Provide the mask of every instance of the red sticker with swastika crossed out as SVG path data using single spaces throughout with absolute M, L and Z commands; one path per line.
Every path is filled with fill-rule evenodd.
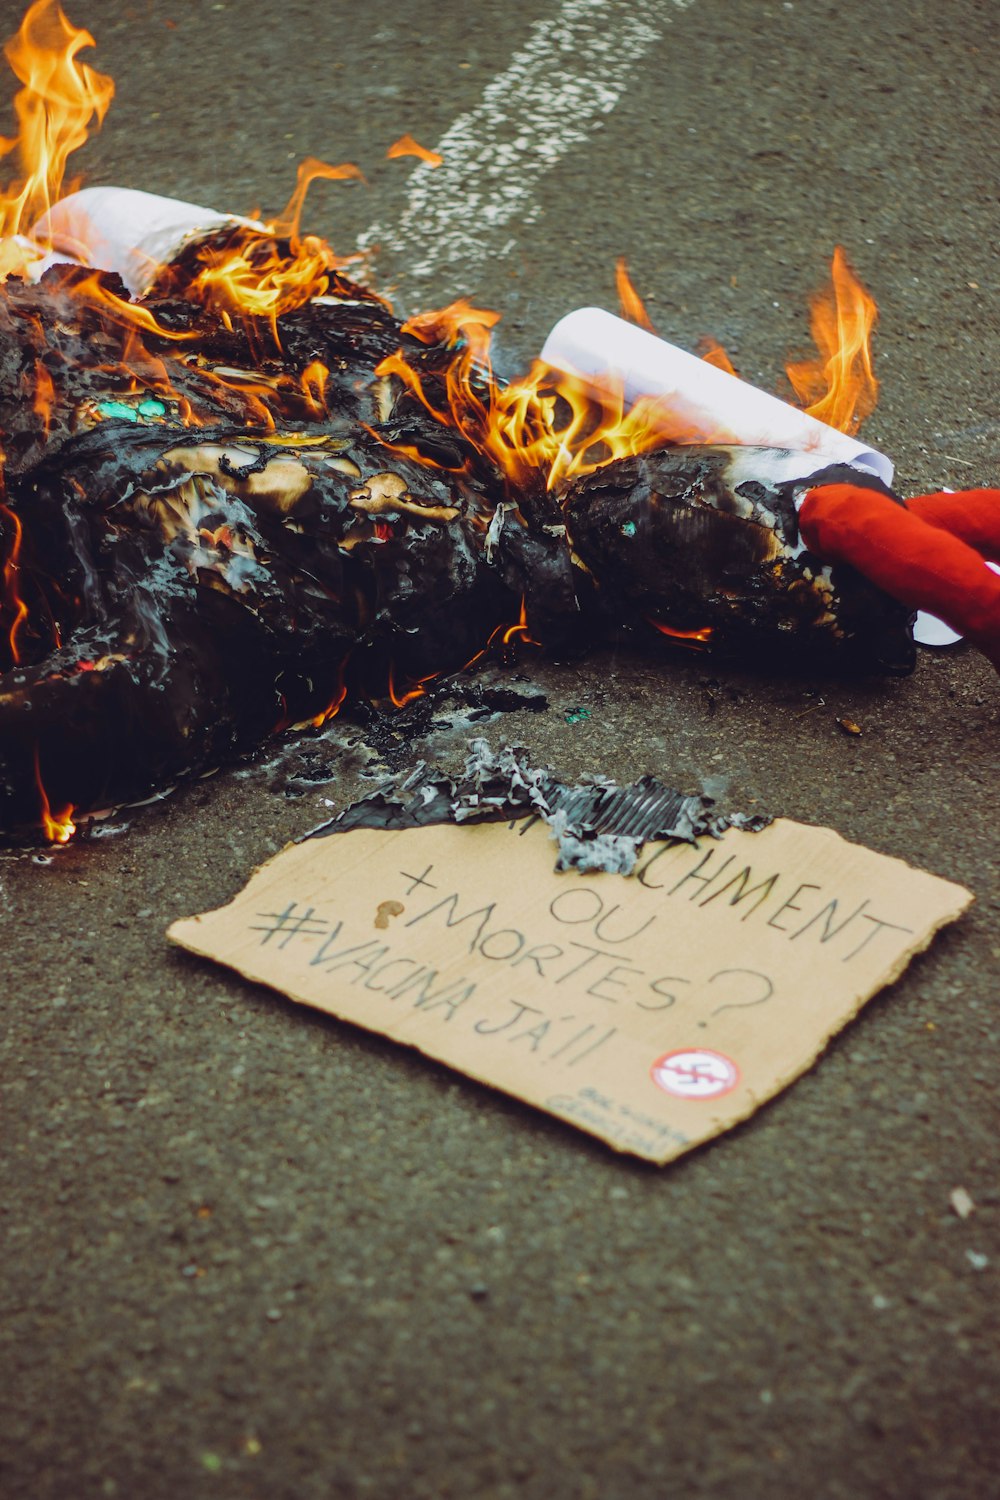
M 652 1065 L 651 1076 L 655 1084 L 664 1091 L 677 1097 L 694 1100 L 718 1098 L 734 1089 L 739 1081 L 739 1070 L 734 1062 L 723 1054 L 707 1049 L 679 1049 L 663 1055 Z

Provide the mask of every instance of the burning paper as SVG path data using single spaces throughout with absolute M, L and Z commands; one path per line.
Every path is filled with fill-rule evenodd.
M 173 924 L 171 940 L 315 1008 L 391 1037 L 591 1133 L 618 1149 L 662 1164 L 742 1121 L 812 1065 L 830 1038 L 973 900 L 963 888 L 844 841 L 832 831 L 780 820 L 761 830 L 645 844 L 630 877 L 594 869 L 555 873 L 552 829 L 536 816 L 460 828 L 448 824 L 395 828 L 378 802 L 365 820 L 364 803 L 352 831 L 305 839 L 264 865 L 229 906 Z M 626 789 L 606 789 L 608 807 L 625 802 L 621 826 L 641 827 Z
M 60 200 L 34 225 L 33 239 L 50 245 L 54 253 L 68 262 L 118 274 L 131 296 L 142 296 L 151 286 L 164 266 L 173 261 L 189 243 L 199 241 L 219 231 L 242 225 L 264 232 L 266 227 L 259 221 L 221 213 L 195 205 L 132 189 L 96 187 L 82 190 Z
M 646 330 L 595 307 L 571 312 L 552 328 L 541 353 L 543 361 L 581 377 L 599 388 L 620 387 L 627 407 L 645 401 L 650 422 L 661 422 L 665 440 L 679 437 L 682 442 L 715 442 L 789 451 L 789 465 L 801 479 L 805 455 L 812 455 L 815 471 L 840 461 L 877 474 L 887 485 L 893 480 L 893 465 L 886 456 L 800 410 L 752 386 L 706 360 L 689 354 Z

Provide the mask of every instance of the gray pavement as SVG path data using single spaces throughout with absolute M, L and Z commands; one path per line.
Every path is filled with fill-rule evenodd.
M 167 923 L 232 896 L 259 861 L 370 786 L 381 764 L 350 717 L 127 816 L 124 830 L 38 858 L 23 849 L 0 854 L 4 1013 L 0 1495 L 16 1500 L 354 1500 L 646 1500 L 796 1496 L 971 1500 L 1000 1494 L 997 1383 L 998 1180 L 996 1095 L 1000 684 L 983 659 L 962 648 L 922 660 L 913 679 L 862 684 L 774 677 L 686 657 L 664 667 L 611 651 L 579 664 L 529 663 L 551 706 L 478 724 L 494 744 L 517 738 L 568 776 L 594 769 L 624 780 L 648 770 L 686 789 L 723 775 L 728 805 L 811 820 L 973 888 L 978 902 L 834 1043 L 818 1067 L 746 1125 L 664 1170 L 649 1168 L 379 1038 L 324 1019 L 167 947 Z M 807 346 L 806 301 L 839 241 L 879 300 L 881 401 L 865 435 L 895 458 L 900 492 L 997 481 L 999 470 L 995 6 L 988 0 L 862 4 L 859 0 L 513 3 L 499 9 L 372 0 L 366 7 L 78 0 L 70 16 L 93 31 L 119 93 L 102 133 L 83 153 L 89 179 L 147 188 L 234 210 L 281 208 L 303 155 L 359 162 L 370 185 L 317 185 L 308 218 L 345 251 L 368 232 L 382 243 L 381 274 L 407 310 L 466 295 L 504 310 L 500 349 L 511 366 L 537 352 L 550 325 L 574 305 L 614 303 L 614 259 L 624 253 L 662 334 L 684 344 L 715 334 L 748 378 L 773 387 L 786 352 Z M 471 164 L 442 193 L 383 152 L 405 130 L 430 147 L 455 130 Z M 401 743 L 401 755 L 457 764 L 466 735 L 457 727 Z M 949 1204 L 960 1185 L 976 1205 L 965 1220 Z M 531 130 L 499 118 L 513 98 Z M 862 725 L 861 739 L 840 733 L 838 714 Z M 570 52 L 552 60 L 562 26 Z

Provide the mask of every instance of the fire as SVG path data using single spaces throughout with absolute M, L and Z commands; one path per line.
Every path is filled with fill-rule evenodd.
M 350 652 L 343 657 L 338 667 L 336 685 L 329 701 L 318 713 L 294 722 L 289 712 L 287 700 L 284 695 L 279 695 L 281 714 L 272 731 L 276 734 L 291 730 L 300 732 L 312 728 L 320 728 L 338 714 L 347 697 L 348 692 L 346 673 Z
M 396 376 L 420 400 L 429 414 L 444 426 L 459 430 L 476 449 L 497 464 L 510 482 L 513 494 L 542 475 L 548 489 L 557 490 L 571 479 L 594 471 L 615 459 L 647 451 L 664 443 L 662 399 L 645 397 L 626 410 L 622 385 L 599 392 L 580 378 L 536 360 L 525 375 L 503 386 L 493 380 L 490 338 L 500 314 L 460 301 L 446 308 L 411 319 L 403 328 L 426 343 L 449 342 L 457 350 L 446 374 L 444 405 L 436 403 L 419 372 L 398 352 L 383 360 L 376 373 Z
M 616 285 L 621 316 L 625 319 L 655 335 L 656 331 L 645 306 L 634 285 L 628 271 L 626 258 L 622 256 L 616 262 Z M 706 362 L 735 376 L 736 372 L 725 349 L 710 334 L 701 338 L 698 345 L 700 356 Z
M 585 381 L 535 360 L 526 375 L 502 387 L 492 379 L 491 339 L 500 315 L 463 301 L 411 319 L 403 328 L 426 343 L 449 342 L 456 352 L 446 374 L 445 404 L 437 404 L 417 370 L 398 352 L 382 362 L 377 373 L 397 376 L 440 424 L 459 430 L 471 444 L 500 467 L 515 490 L 541 473 L 551 491 L 620 457 L 638 454 L 664 444 L 666 431 L 675 443 L 695 438 L 678 429 L 662 397 L 642 397 L 627 410 L 620 390 L 597 391 Z M 820 357 L 788 367 L 789 376 L 810 415 L 851 434 L 874 407 L 878 388 L 872 372 L 869 338 L 876 316 L 875 303 L 852 274 L 839 246 L 833 257 L 830 287 L 813 299 L 812 326 Z M 617 282 L 625 314 L 648 328 L 649 319 L 620 259 Z M 724 348 L 710 340 L 704 357 L 713 364 L 735 374 Z
M 56 0 L 34 0 L 17 34 L 5 46 L 6 57 L 22 86 L 13 103 L 19 129 L 14 139 L 0 138 L 0 158 L 15 152 L 22 174 L 0 191 L 0 278 L 28 274 L 52 246 L 34 233 L 33 227 L 62 195 L 76 190 L 78 181 L 65 181 L 67 157 L 85 142 L 93 120 L 101 124 L 114 94 L 114 81 L 77 60 L 79 51 L 95 44 L 90 32 L 71 26 Z M 361 257 L 338 257 L 322 238 L 300 232 L 300 220 L 307 192 L 315 180 L 365 179 L 354 164 L 331 165 L 310 158 L 299 165 L 296 187 L 283 213 L 263 226 L 237 225 L 225 246 L 212 242 L 201 249 L 192 283 L 183 289 L 188 298 L 215 308 L 225 317 L 258 320 L 274 329 L 278 317 L 333 289 L 337 270 Z M 116 297 L 95 278 L 75 289 L 75 295 L 99 303 L 112 320 L 176 342 L 196 336 L 162 329 L 147 310 Z
M 101 310 L 108 321 L 125 329 L 143 332 L 172 343 L 182 344 L 198 338 L 198 332 L 173 331 L 160 323 L 148 308 L 120 297 L 102 282 L 100 271 L 96 270 L 73 285 L 73 295 Z M 144 356 L 149 357 L 144 349 Z
M 76 832 L 76 826 L 72 819 L 74 809 L 71 803 L 58 811 L 53 812 L 41 775 L 39 761 L 39 753 L 36 746 L 34 754 L 35 777 L 40 799 L 40 820 L 46 839 L 51 843 L 66 844 L 71 840 Z
M 594 398 L 584 384 L 535 360 L 527 375 L 502 387 L 493 380 L 491 352 L 492 331 L 501 314 L 476 307 L 463 299 L 445 308 L 413 317 L 402 328 L 427 344 L 448 343 L 457 351 L 446 372 L 444 405 L 436 404 L 421 376 L 399 352 L 387 357 L 377 368 L 378 375 L 395 375 L 421 402 L 430 415 L 445 427 L 457 427 L 473 446 L 496 463 L 516 488 L 542 470 L 550 487 L 569 472 L 580 432 L 593 424 Z M 556 405 L 561 396 L 568 411 L 557 413 Z
M 337 715 L 347 696 L 347 687 L 345 682 L 341 680 L 335 695 L 324 709 L 307 721 L 305 727 L 320 728 L 332 718 Z
M 698 342 L 698 350 L 702 360 L 736 377 L 737 373 L 724 347 L 711 337 L 706 335 Z
M 710 642 L 712 635 L 712 627 L 708 626 L 691 630 L 683 630 L 670 627 L 651 616 L 645 616 L 646 621 L 664 636 L 673 639 L 694 649 L 699 649 Z
M 65 191 L 74 191 L 76 182 L 64 183 L 68 156 L 85 143 L 92 119 L 101 124 L 115 92 L 112 80 L 77 60 L 77 53 L 95 43 L 89 32 L 71 26 L 56 0 L 34 0 L 19 29 L 3 50 L 22 88 L 13 100 L 19 131 L 13 139 L 0 137 L 0 158 L 16 152 L 22 175 L 0 191 L 0 280 L 11 274 L 22 274 L 45 253 L 46 246 L 15 238 L 27 236 L 32 226 Z
M 785 367 L 797 397 L 808 414 L 852 436 L 876 405 L 878 388 L 871 361 L 870 338 L 877 316 L 876 303 L 852 272 L 842 246 L 835 247 L 829 285 L 814 297 L 811 307 L 811 332 L 819 353 L 815 358 L 790 363 Z
M 3 588 L 0 603 L 5 610 L 13 610 L 13 618 L 7 632 L 11 659 L 16 666 L 21 658 L 17 639 L 20 629 L 28 615 L 28 608 L 21 596 L 18 586 L 19 562 L 22 540 L 22 526 L 17 514 L 0 502 L 0 515 L 11 524 L 12 542 L 0 576 Z M 2 455 L 0 455 L 0 466 L 2 466 Z
M 444 369 L 437 356 L 411 363 L 400 348 L 381 362 L 376 373 L 398 381 L 444 429 L 459 434 L 504 475 L 513 502 L 541 483 L 558 495 L 569 482 L 620 458 L 641 453 L 684 437 L 661 397 L 645 397 L 626 408 L 623 388 L 598 393 L 587 382 L 536 360 L 523 376 L 505 384 L 494 379 L 492 342 L 500 314 L 463 300 L 409 319 L 402 330 L 424 344 L 450 350 Z M 225 387 L 224 413 L 239 409 L 244 425 L 275 433 L 294 424 L 328 423 L 328 369 L 317 357 L 299 372 L 274 374 L 266 359 L 246 358 L 261 369 L 214 368 L 198 349 L 204 332 L 165 327 L 149 306 L 123 299 L 97 270 L 70 272 L 64 290 L 80 307 L 82 337 L 94 326 L 119 331 L 106 371 L 109 400 L 91 402 L 93 419 L 162 420 L 181 426 L 218 420 L 220 386 Z M 35 0 L 4 52 L 22 87 L 14 102 L 18 135 L 0 139 L 0 160 L 12 155 L 19 174 L 0 194 L 0 281 L 11 274 L 28 276 L 52 247 L 31 230 L 62 193 L 78 185 L 65 179 L 68 158 L 103 119 L 114 93 L 113 82 L 77 60 L 94 38 L 69 24 L 56 0 Z M 338 256 L 324 239 L 300 230 L 306 196 L 314 181 L 365 181 L 354 163 L 331 165 L 309 157 L 298 168 L 296 187 L 283 213 L 263 224 L 243 221 L 188 247 L 171 266 L 161 267 L 152 295 L 176 295 L 209 309 L 230 329 L 239 321 L 251 331 L 249 349 L 259 356 L 265 331 L 278 346 L 278 320 L 316 298 L 343 295 L 385 300 L 339 277 L 360 255 Z M 797 398 L 813 416 L 851 434 L 874 406 L 877 392 L 868 345 L 877 310 L 837 247 L 829 287 L 812 301 L 811 325 L 818 355 L 787 366 Z M 50 614 L 53 639 L 60 639 L 59 581 L 36 583 L 37 539 L 29 528 L 25 562 L 22 523 L 4 499 L 0 453 L 0 624 L 5 656 L 19 665 Z M 71 414 L 59 410 L 58 366 L 39 323 L 30 402 L 46 435 Z M 71 806 L 52 811 L 35 751 L 35 772 L 46 838 L 66 843 L 74 832 Z M 654 325 L 621 257 L 615 269 L 623 316 L 652 333 Z M 533 644 L 523 597 L 518 619 L 495 626 L 484 649 Z M 228 524 L 204 527 L 197 536 L 206 552 L 239 552 L 241 540 Z M 390 667 L 387 695 L 400 709 L 422 695 L 437 673 L 398 685 Z M 433 168 L 443 159 L 406 134 L 388 148 L 389 159 L 414 155 Z M 303 723 L 318 726 L 337 713 L 347 695 L 345 657 L 326 707 Z M 711 629 L 679 630 L 649 618 L 652 628 L 697 650 L 711 639 Z M 732 373 L 726 351 L 710 340 L 704 359 Z M 380 542 L 393 536 L 392 523 L 377 518 L 371 528 Z M 78 671 L 101 670 L 100 663 L 80 661 Z M 297 711 L 323 703 L 317 691 Z M 304 430 L 295 441 L 316 441 Z
M 390 665 L 388 676 L 388 695 L 393 705 L 397 708 L 402 708 L 421 697 L 426 695 L 426 684 L 436 679 L 441 673 L 435 672 L 427 675 L 411 683 L 409 687 L 402 690 L 397 688 L 394 678 L 394 668 Z
M 394 159 L 406 157 L 416 157 L 426 163 L 434 169 L 443 163 L 443 157 L 438 153 L 428 149 L 417 143 L 411 135 L 406 134 L 387 148 L 386 159 Z
M 655 329 L 643 303 L 636 290 L 628 272 L 626 259 L 623 255 L 616 261 L 616 285 L 622 317 L 655 334 Z
M 35 360 L 35 388 L 33 402 L 34 409 L 41 419 L 46 437 L 49 433 L 51 422 L 52 408 L 55 396 L 55 386 L 51 375 L 41 360 Z
M 329 378 L 329 370 L 320 360 L 316 359 L 310 363 L 302 373 L 300 380 L 301 389 L 310 413 L 316 417 L 321 417 L 326 411 L 325 389 Z
M 309 157 L 299 164 L 296 187 L 283 213 L 260 229 L 239 225 L 223 246 L 209 240 L 195 254 L 200 268 L 184 294 L 222 313 L 227 321 L 233 317 L 266 321 L 277 341 L 277 318 L 334 289 L 336 271 L 363 258 L 357 255 L 338 257 L 327 242 L 316 235 L 300 233 L 300 220 L 309 186 L 316 180 L 366 180 L 358 167 L 351 163 L 331 165 Z
M 531 635 L 527 620 L 526 601 L 522 596 L 518 620 L 511 624 L 500 623 L 491 633 L 484 647 L 479 651 L 464 665 L 463 670 L 468 670 L 486 657 L 496 647 L 497 643 L 506 648 L 516 643 L 540 647 L 541 643 Z
M 521 639 L 524 643 L 537 646 L 541 644 L 531 636 L 528 626 L 525 598 L 522 596 L 518 621 L 502 630 L 501 641 L 504 646 L 508 646 L 516 639 Z

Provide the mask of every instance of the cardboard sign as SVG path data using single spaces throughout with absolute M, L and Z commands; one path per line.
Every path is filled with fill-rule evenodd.
M 261 868 L 227 908 L 174 923 L 170 939 L 312 1006 L 394 1038 L 556 1115 L 620 1149 L 662 1164 L 745 1118 L 810 1066 L 833 1035 L 974 899 L 965 889 L 845 841 L 831 830 L 779 820 L 759 834 L 730 829 L 722 838 L 648 845 L 633 875 L 554 873 L 554 845 L 544 823 L 528 820 L 507 824 L 443 825 L 398 831 L 357 829 L 292 845 Z

